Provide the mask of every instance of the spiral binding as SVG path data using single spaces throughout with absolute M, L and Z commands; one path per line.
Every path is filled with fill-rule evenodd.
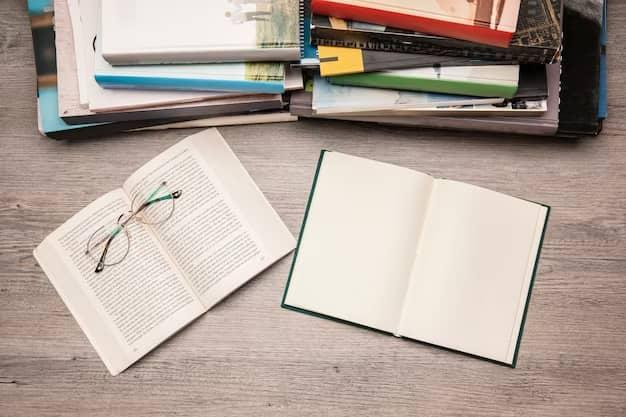
M 304 57 L 305 33 L 305 19 L 306 13 L 308 6 L 309 0 L 299 0 L 299 31 L 300 53 L 300 57 L 302 58 Z

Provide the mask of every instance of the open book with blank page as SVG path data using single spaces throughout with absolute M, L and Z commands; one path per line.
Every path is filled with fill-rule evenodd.
M 409 169 L 335 152 L 322 151 L 283 300 L 283 307 L 369 328 L 462 352 L 515 367 L 531 290 L 549 211 L 549 207 L 456 181 L 440 179 Z
M 210 129 L 191 136 L 170 148 L 134 172 L 120 188 L 104 195 L 79 212 L 45 239 L 34 251 L 35 257 L 111 373 L 116 375 L 255 276 L 291 251 L 296 241 L 216 129 Z M 93 243 L 108 240 L 112 241 L 104 250 Z M 156 192 L 165 181 L 171 193 Z M 132 220 L 124 224 L 130 212 L 139 212 Z M 93 238 L 104 229 L 104 239 Z M 105 225 L 113 225 L 113 233 L 106 230 Z M 97 272 L 103 259 L 103 269 Z M 150 202 L 136 205 L 136 201 Z

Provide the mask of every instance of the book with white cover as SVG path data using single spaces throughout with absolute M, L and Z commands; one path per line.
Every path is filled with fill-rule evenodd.
M 322 151 L 319 161 L 283 301 L 283 307 L 373 329 L 462 352 L 512 366 L 516 365 L 522 333 L 550 207 L 452 180 L 436 178 L 410 169 L 336 152 Z
M 298 60 L 300 55 L 299 28 L 300 2 L 295 0 L 182 0 L 175 2 L 164 0 L 106 0 L 102 8 L 102 54 L 105 60 L 114 65 L 262 61 L 287 61 Z
M 124 182 L 123 186 L 102 196 L 75 215 L 46 238 L 34 251 L 35 257 L 110 372 L 115 376 L 251 279 L 290 252 L 295 247 L 295 240 L 250 176 L 216 129 L 210 129 L 191 136 L 168 149 L 141 167 Z M 99 246 L 94 258 L 87 252 L 94 239 L 89 239 L 103 227 L 121 225 L 119 217 L 132 209 L 137 211 L 133 221 L 124 224 L 116 235 L 113 229 L 111 244 Z M 145 196 L 155 204 L 152 212 L 137 210 L 136 196 Z M 169 194 L 156 194 L 152 191 L 165 181 Z M 164 210 L 166 215 L 163 222 L 156 224 L 152 216 L 161 216 Z M 126 250 L 125 257 L 115 258 Z
M 183 90 L 190 95 L 189 91 L 210 92 L 261 93 L 277 94 L 285 92 L 285 65 L 281 63 L 260 63 L 252 62 L 230 63 L 152 65 L 111 65 L 102 56 L 100 42 L 96 40 L 95 67 L 94 79 L 101 87 L 109 89 Z
M 315 77 L 313 85 L 313 97 L 312 108 L 316 114 L 344 114 L 385 111 L 431 108 L 439 106 L 455 106 L 502 103 L 504 98 L 487 98 L 456 95 L 373 88 L 337 85 L 329 83 L 325 78 Z

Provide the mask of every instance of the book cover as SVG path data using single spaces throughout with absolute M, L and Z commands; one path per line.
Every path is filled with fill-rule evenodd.
M 506 62 L 473 59 L 464 57 L 450 57 L 425 54 L 417 54 L 397 52 L 389 52 L 352 48 L 328 46 L 318 46 L 320 72 L 321 76 L 329 76 L 360 73 L 365 73 L 377 71 L 409 68 L 430 67 L 485 65 L 502 65 Z
M 414 91 L 421 91 L 438 93 L 487 97 L 497 97 L 512 98 L 517 91 L 519 78 L 519 65 L 493 65 L 491 66 L 441 67 L 437 66 L 421 68 L 404 69 L 355 74 L 351 74 L 327 77 L 332 84 Z
M 156 65 L 123 65 L 113 66 L 106 62 L 102 56 L 101 52 L 97 47 L 95 58 L 95 79 L 103 88 L 116 89 L 176 90 L 191 91 L 213 91 L 259 93 L 277 94 L 285 92 L 285 69 L 283 63 L 263 63 L 259 62 L 233 63 Z
M 520 4 L 520 0 L 424 0 L 417 2 L 409 0 L 312 0 L 312 11 L 317 14 L 360 21 L 401 28 L 421 32 L 467 40 L 479 43 L 503 47 L 508 46 L 516 29 Z
M 285 61 L 298 60 L 300 56 L 299 1 L 283 0 L 189 0 L 176 3 L 166 0 L 106 0 L 102 6 L 102 55 L 112 65 L 140 64 L 193 63 L 259 61 Z
M 311 36 L 314 43 L 320 45 L 350 47 L 372 50 L 468 57 L 476 59 L 490 59 L 523 63 L 536 63 L 545 64 L 554 62 L 558 59 L 561 46 L 561 31 L 560 18 L 561 0 L 521 0 L 519 16 L 516 30 L 508 47 L 487 46 L 472 42 L 446 37 L 436 36 L 398 28 L 393 26 L 375 25 L 358 21 L 347 20 L 317 15 L 312 16 Z
M 564 3 L 563 26 L 563 42 L 559 124 L 559 134 L 563 136 L 595 136 L 601 131 L 602 122 L 598 116 L 599 112 L 601 71 L 603 0 L 571 0 Z
M 93 50 L 91 57 L 96 82 L 105 88 L 114 89 L 130 89 L 184 91 L 214 91 L 225 92 L 278 94 L 285 92 L 285 66 L 281 63 L 247 62 L 235 63 L 187 64 L 165 65 L 122 65 L 112 66 L 102 56 L 102 35 L 99 31 L 97 24 L 93 24 L 87 29 L 93 34 L 90 43 Z M 89 21 L 97 21 L 98 12 L 101 2 L 97 0 L 90 0 L 92 7 L 86 13 L 97 17 Z M 80 3 L 82 9 L 84 1 Z
M 316 77 L 313 84 L 313 97 L 312 108 L 316 114 L 343 114 L 411 109 L 430 108 L 441 106 L 459 106 L 481 104 L 495 104 L 504 102 L 504 98 L 484 98 L 459 95 L 443 94 L 362 87 L 334 85 L 323 78 Z

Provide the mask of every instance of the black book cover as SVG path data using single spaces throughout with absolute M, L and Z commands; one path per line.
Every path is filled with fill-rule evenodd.
M 560 6 L 562 0 L 522 0 L 517 29 L 509 47 L 505 48 L 489 46 L 461 40 L 431 35 L 394 28 L 367 24 L 360 22 L 336 20 L 325 16 L 313 15 L 311 29 L 312 43 L 319 45 L 351 47 L 371 50 L 467 57 L 477 59 L 489 59 L 527 63 L 545 64 L 555 62 L 559 56 L 561 45 Z
M 558 134 L 562 136 L 572 136 L 597 135 L 601 129 L 601 121 L 598 117 L 600 81 L 600 71 L 603 4 L 603 0 L 567 0 L 564 5 L 563 22 L 563 46 L 561 70 L 561 85 Z

